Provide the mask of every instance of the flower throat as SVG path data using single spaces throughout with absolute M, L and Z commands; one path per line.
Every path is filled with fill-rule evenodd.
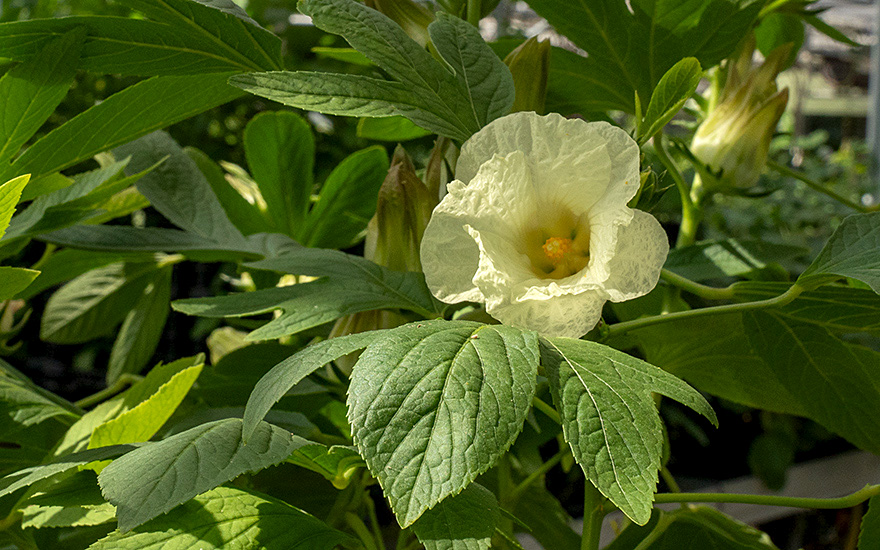
M 523 232 L 519 251 L 529 258 L 532 271 L 537 277 L 544 279 L 561 279 L 579 272 L 588 265 L 590 257 L 589 249 L 590 229 L 586 215 L 576 216 L 569 210 L 563 207 L 543 209 L 541 214 L 536 213 L 534 217 L 535 222 Z M 549 216 L 543 212 L 550 212 Z

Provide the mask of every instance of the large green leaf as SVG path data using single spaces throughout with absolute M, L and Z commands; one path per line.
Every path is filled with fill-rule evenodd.
M 555 550 L 580 550 L 581 537 L 572 528 L 574 521 L 556 497 L 543 487 L 539 487 L 537 483 L 533 483 L 521 493 L 513 510 L 516 517 L 528 528 L 527 532 L 533 536 L 544 548 L 551 548 Z
M 298 241 L 307 246 L 326 248 L 346 248 L 352 245 L 362 233 L 376 210 L 378 193 L 389 167 L 388 157 L 383 147 L 375 146 L 353 153 L 336 166 L 323 185 L 316 203 L 309 213 L 304 226 L 298 234 Z
M 0 417 L 5 417 L 3 421 L 21 424 L 25 426 L 34 425 L 50 418 L 59 417 L 76 418 L 83 412 L 75 406 L 61 398 L 39 387 L 18 371 L 0 358 Z
M 30 147 L 7 169 L 0 173 L 0 180 L 30 172 L 35 177 L 56 172 L 88 159 L 94 155 L 180 121 L 241 96 L 240 91 L 227 85 L 228 73 L 206 75 L 154 77 L 140 82 L 117 93 L 58 127 Z
M 513 79 L 504 65 L 484 42 L 474 27 L 457 18 L 441 15 L 429 27 L 435 48 L 447 65 L 441 64 L 388 17 L 353 0 L 302 0 L 299 5 L 301 11 L 311 17 L 317 27 L 341 35 L 354 47 L 383 69 L 395 80 L 387 81 L 363 76 L 311 73 L 267 73 L 236 76 L 230 79 L 231 83 L 251 92 L 290 105 L 332 114 L 356 116 L 380 116 L 403 115 L 419 126 L 461 141 L 465 140 L 487 123 L 508 111 L 514 99 Z
M 156 271 L 142 293 L 124 319 L 112 348 L 108 365 L 106 377 L 108 384 L 112 384 L 120 375 L 128 373 L 137 374 L 149 363 L 160 341 L 170 309 L 169 303 L 171 290 L 172 269 L 169 265 Z
M 137 445 L 120 445 L 116 446 L 92 449 L 57 458 L 51 462 L 23 469 L 8 475 L 0 479 L 0 497 L 13 493 L 23 488 L 32 486 L 38 482 L 60 475 L 95 461 L 105 460 L 119 456 L 136 449 Z
M 219 297 L 176 300 L 172 305 L 175 310 L 186 314 L 211 318 L 236 317 L 255 315 L 280 310 L 280 314 L 267 323 L 248 334 L 247 340 L 270 340 L 292 334 L 333 321 L 348 315 L 364 311 L 401 308 L 423 312 L 427 304 L 411 294 L 420 291 L 424 283 L 422 274 L 384 271 L 386 277 L 378 284 L 370 280 L 352 279 L 348 280 L 322 279 L 312 282 L 242 293 Z
M 115 508 L 103 499 L 97 481 L 96 474 L 90 470 L 82 470 L 30 497 L 23 503 L 22 516 L 22 527 L 40 528 L 95 525 L 115 521 Z
M 367 465 L 354 447 L 337 445 L 329 447 L 318 444 L 303 447 L 294 452 L 288 460 L 289 462 L 316 472 L 322 475 L 338 489 L 343 489 L 348 486 L 353 475 Z
M 872 350 L 842 341 L 820 323 L 808 323 L 786 316 L 786 308 L 741 314 L 731 314 L 671 322 L 634 332 L 647 352 L 648 360 L 685 379 L 703 391 L 749 406 L 771 411 L 809 417 L 865 449 L 878 452 L 878 420 L 880 416 L 880 354 Z M 797 300 L 789 308 L 798 311 Z
M 300 116 L 288 111 L 263 112 L 252 119 L 245 128 L 244 146 L 250 171 L 266 203 L 267 211 L 278 231 L 296 237 L 306 216 L 313 190 L 313 172 L 315 144 L 310 126 Z
M 444 500 L 430 510 L 426 511 L 413 525 L 413 530 L 427 550 L 486 550 L 490 548 L 492 536 L 501 518 L 501 512 L 494 494 L 477 483 L 472 483 L 460 493 Z
M 122 146 L 114 150 L 114 155 L 120 158 L 131 157 L 127 172 L 135 173 L 162 161 L 160 165 L 138 181 L 137 188 L 150 201 L 151 205 L 177 226 L 191 233 L 219 242 L 242 243 L 245 238 L 230 221 L 207 180 L 194 162 L 166 132 L 156 132 Z
M 68 283 L 52 295 L 48 301 L 41 320 L 40 337 L 46 341 L 56 343 L 81 343 L 109 334 L 125 317 L 154 277 L 156 264 L 128 264 L 118 263 L 90 271 Z
M 215 51 L 220 51 L 225 58 L 237 60 L 251 67 L 266 70 L 278 69 L 282 67 L 281 52 L 281 40 L 272 33 L 262 28 L 231 0 L 119 0 L 124 4 L 147 15 L 151 18 L 168 24 L 175 28 L 178 33 L 194 35 L 204 40 L 215 44 Z
M 370 331 L 327 340 L 307 347 L 278 364 L 262 377 L 253 390 L 248 400 L 243 420 L 242 437 L 246 442 L 274 404 L 280 400 L 288 391 L 307 376 L 319 368 L 338 358 L 366 347 L 369 343 L 382 334 L 382 331 Z
M 798 282 L 809 286 L 813 286 L 836 276 L 853 278 L 868 284 L 875 292 L 880 293 L 880 212 L 874 212 L 848 216 L 835 231 L 814 261 L 799 277 Z
M 640 550 L 778 550 L 767 534 L 708 507 L 701 506 L 687 508 L 668 513 L 658 511 L 648 526 L 631 526 L 624 530 L 618 539 L 607 547 L 606 550 L 631 550 L 636 547 Z
M 197 497 L 176 509 L 174 513 L 155 519 L 144 525 L 126 533 L 117 531 L 91 545 L 88 550 L 162 550 L 171 548 L 209 550 L 245 549 L 256 548 L 263 550 L 332 550 L 349 537 L 343 533 L 331 528 L 311 515 L 282 501 L 241 489 L 220 487 Z
M 710 279 L 741 276 L 762 268 L 772 263 L 807 254 L 810 250 L 799 247 L 752 240 L 742 240 L 729 238 L 721 241 L 709 241 L 671 250 L 664 267 L 684 277 L 699 281 Z
M 687 57 L 695 57 L 702 67 L 710 68 L 729 55 L 749 29 L 764 3 L 748 0 L 632 0 L 631 5 L 624 0 L 601 0 L 572 2 L 567 0 L 531 0 L 530 5 L 559 31 L 588 53 L 589 57 L 580 63 L 581 69 L 596 78 L 605 80 L 613 91 L 594 86 L 602 99 L 625 111 L 634 112 L 634 93 L 645 102 L 661 78 L 674 64 Z
M 84 35 L 82 29 L 75 29 L 45 44 L 34 57 L 15 67 L 0 78 L 0 95 L 5 103 L 0 117 L 0 163 L 4 164 L 11 159 L 52 113 L 67 93 L 75 75 Z M 7 56 L 5 50 L 0 45 L 0 50 Z
M 103 431 L 99 437 L 106 443 L 118 434 L 124 435 L 131 434 L 139 435 L 151 430 L 150 437 L 172 413 L 203 367 L 204 358 L 201 354 L 154 367 L 145 378 L 124 392 L 102 403 L 82 416 L 64 435 L 55 448 L 54 455 L 58 456 L 98 445 L 89 445 L 96 432 Z M 124 420 L 131 418 L 145 422 L 145 426 L 130 425 Z M 171 410 L 159 410 L 159 405 L 166 405 Z M 105 429 L 101 427 L 105 424 L 111 424 Z M 117 419 L 125 417 L 122 422 Z
M 679 379 L 650 364 L 598 343 L 564 338 L 555 338 L 542 347 L 542 359 L 557 409 L 561 417 L 564 436 L 589 480 L 626 515 L 638 524 L 645 524 L 650 517 L 663 445 L 662 426 L 651 394 L 657 393 L 676 400 L 692 408 L 717 424 L 714 411 L 699 393 Z
M 261 421 L 244 445 L 242 442 L 242 421 L 238 419 L 226 419 L 201 425 L 158 442 L 147 445 L 114 461 L 101 472 L 99 479 L 104 497 L 117 507 L 117 516 L 120 530 L 127 531 L 185 502 L 246 472 L 259 470 L 281 462 L 295 450 L 309 442 L 286 431 Z
M 92 432 L 89 438 L 89 447 L 94 448 L 120 444 L 148 441 L 166 422 L 180 405 L 204 367 L 202 361 L 191 361 L 192 364 L 183 368 L 173 368 L 174 364 L 156 368 L 157 372 L 164 367 L 176 371 L 156 391 L 141 401 L 97 426 Z
M 22 175 L 0 185 L 0 239 L 3 238 L 25 187 L 28 183 L 30 179 L 30 175 Z
M 868 509 L 862 519 L 858 544 L 858 550 L 872 550 L 880 545 L 880 497 L 875 496 L 870 499 Z
M 535 392 L 538 357 L 537 335 L 513 328 L 460 321 L 426 321 L 389 330 L 366 348 L 352 371 L 348 405 L 354 440 L 373 474 L 379 481 L 401 525 L 407 527 L 445 498 L 458 493 L 494 464 L 513 442 L 521 430 Z
M 0 266 L 0 302 L 12 298 L 25 289 L 35 280 L 40 273 L 39 271 L 23 268 Z

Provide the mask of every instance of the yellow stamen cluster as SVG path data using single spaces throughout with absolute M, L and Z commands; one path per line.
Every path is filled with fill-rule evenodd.
M 590 255 L 589 250 L 590 230 L 589 223 L 585 215 L 577 216 L 565 207 L 545 205 L 534 217 L 535 223 L 531 225 L 523 232 L 520 242 L 520 251 L 529 258 L 532 271 L 539 279 L 561 279 L 579 272 L 589 264 Z
M 558 265 L 566 255 L 572 249 L 572 239 L 568 238 L 550 237 L 546 241 L 542 248 L 547 257 L 553 265 Z

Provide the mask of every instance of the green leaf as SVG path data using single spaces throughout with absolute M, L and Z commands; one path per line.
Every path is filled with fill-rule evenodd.
M 70 403 L 33 383 L 26 377 L 0 358 L 0 417 L 5 417 L 4 422 L 11 422 L 28 426 L 40 423 L 48 419 L 58 417 L 76 418 L 83 412 Z
M 364 351 L 352 372 L 348 404 L 354 440 L 372 472 L 383 488 L 402 527 L 408 527 L 428 509 L 465 488 L 479 475 L 489 469 L 513 442 L 521 430 L 535 392 L 538 361 L 537 335 L 510 327 L 467 322 L 426 321 L 411 324 L 387 331 Z
M 525 490 L 517 500 L 514 510 L 516 517 L 528 527 L 528 532 L 545 548 L 551 548 L 555 550 L 580 550 L 581 537 L 572 528 L 573 520 L 557 499 L 544 488 L 537 483 L 533 483 Z
M 352 153 L 335 167 L 321 188 L 317 202 L 308 214 L 303 228 L 298 233 L 297 240 L 306 246 L 326 248 L 346 248 L 352 245 L 364 231 L 370 219 L 375 213 L 379 190 L 388 172 L 389 166 L 388 157 L 384 147 L 375 146 Z
M 291 356 L 297 349 L 292 346 L 282 345 L 276 342 L 252 344 L 230 350 L 217 350 L 224 345 L 216 343 L 227 332 L 235 329 L 220 329 L 220 331 L 214 331 L 208 339 L 208 346 L 211 351 L 210 358 L 213 366 L 204 370 L 200 377 L 197 387 L 193 389 L 191 395 L 213 407 L 245 406 L 247 397 L 261 377 L 277 364 Z M 234 345 L 240 345 L 237 340 Z
M 219 242 L 240 243 L 245 239 L 230 221 L 208 182 L 194 162 L 166 132 L 156 132 L 124 145 L 114 150 L 114 155 L 120 158 L 131 157 L 127 172 L 138 172 L 165 159 L 160 165 L 138 181 L 137 188 L 163 216 L 183 230 Z
M 699 281 L 710 279 L 741 276 L 765 267 L 771 263 L 807 254 L 809 251 L 805 248 L 753 240 L 742 240 L 729 238 L 721 241 L 709 241 L 671 250 L 664 267 L 684 277 Z
M 880 496 L 874 496 L 869 500 L 868 509 L 862 519 L 858 544 L 858 550 L 871 550 L 880 545 Z
M 754 311 L 743 315 L 745 331 L 754 349 L 774 371 L 801 403 L 808 416 L 862 448 L 880 454 L 880 353 L 846 344 L 821 327 L 788 322 L 770 312 Z
M 124 4 L 147 15 L 151 18 L 170 25 L 180 33 L 190 34 L 212 43 L 216 44 L 215 48 L 228 58 L 242 61 L 254 69 L 271 70 L 281 68 L 281 40 L 270 32 L 262 28 L 231 0 L 119 0 Z
M 30 175 L 23 175 L 6 182 L 0 185 L 0 239 L 3 238 L 22 194 L 23 190 L 30 180 Z
M 37 277 L 40 273 L 39 271 L 23 268 L 0 266 L 0 302 L 12 298 L 27 288 Z
M 501 518 L 501 512 L 494 494 L 477 483 L 472 483 L 459 494 L 446 498 L 433 508 L 425 512 L 413 525 L 413 530 L 427 550 L 486 550 L 490 548 L 492 536 Z
M 112 348 L 106 375 L 107 383 L 112 384 L 121 374 L 137 374 L 149 363 L 160 341 L 170 309 L 169 302 L 170 298 L 172 269 L 168 266 L 155 272 L 132 308 L 126 315 Z
M 403 142 L 427 136 L 432 133 L 428 130 L 421 128 L 406 118 L 399 116 L 379 118 L 364 118 L 359 120 L 357 128 L 357 135 L 362 138 L 380 141 L 397 142 Z
M 54 39 L 74 29 L 82 29 L 86 34 L 78 68 L 100 74 L 117 74 L 147 76 L 166 75 L 186 75 L 235 72 L 273 69 L 276 65 L 253 60 L 228 43 L 165 23 L 125 17 L 99 16 L 74 16 L 51 19 L 38 19 L 0 24 L 0 49 L 6 57 L 18 61 L 34 59 Z M 243 44 L 245 51 L 249 45 Z
M 138 445 L 119 445 L 115 446 L 92 449 L 57 458 L 51 462 L 23 469 L 8 475 L 0 479 L 0 498 L 23 488 L 33 486 L 38 482 L 60 475 L 95 461 L 99 461 L 117 457 L 138 448 Z
M 803 17 L 804 22 L 815 28 L 816 30 L 837 41 L 854 47 L 864 47 L 865 45 L 852 40 L 843 33 L 830 25 L 817 16 L 811 14 Z
M 89 448 L 103 447 L 112 445 L 148 441 L 165 423 L 180 405 L 201 372 L 204 365 L 200 360 L 196 364 L 180 369 L 175 367 L 173 363 L 163 367 L 176 372 L 151 395 L 130 408 L 97 426 L 89 437 Z M 162 366 L 156 370 L 162 370 Z
M 41 320 L 40 337 L 45 341 L 56 343 L 82 343 L 109 334 L 125 317 L 154 276 L 155 264 L 127 264 L 117 263 L 88 272 L 68 283 L 52 295 L 47 303 Z
M 4 102 L 3 112 L 0 116 L 0 164 L 6 164 L 49 117 L 64 97 L 74 79 L 84 35 L 83 29 L 75 29 L 48 43 L 33 57 L 10 70 L 0 78 L 0 95 Z
M 35 177 L 53 173 L 88 159 L 94 155 L 242 96 L 240 91 L 227 85 L 228 73 L 219 74 L 182 76 L 161 76 L 144 80 L 117 93 L 58 127 L 30 147 L 6 170 L 0 173 L 0 180 L 24 173 L 30 173 Z
M 222 243 L 191 233 L 172 229 L 156 228 L 140 228 L 121 226 L 74 226 L 40 236 L 42 240 L 62 246 L 76 247 L 88 250 L 105 251 L 120 253 L 131 252 L 177 252 L 206 253 L 207 257 L 238 260 L 260 257 L 259 241 L 250 240 L 246 242 L 234 243 Z
M 197 548 L 201 550 L 223 550 L 233 548 L 259 548 L 263 550 L 332 550 L 349 538 L 343 533 L 331 528 L 316 518 L 284 502 L 241 489 L 220 487 L 197 497 L 176 509 L 173 514 L 157 518 L 127 533 L 114 532 L 90 546 L 88 550 L 158 550 L 170 548 Z
M 769 14 L 762 18 L 755 30 L 755 35 L 757 48 L 765 58 L 775 49 L 786 44 L 791 44 L 791 50 L 787 59 L 781 66 L 782 71 L 788 68 L 796 61 L 798 52 L 803 45 L 805 37 L 804 26 L 804 18 L 799 15 L 775 12 Z
M 124 532 L 166 512 L 200 494 L 233 479 L 242 473 L 256 471 L 281 462 L 295 450 L 310 442 L 264 422 L 260 422 L 245 445 L 242 441 L 242 421 L 238 419 L 227 419 L 201 425 L 158 442 L 144 446 L 114 461 L 100 473 L 99 482 L 108 501 L 117 506 L 119 529 Z
M 103 499 L 97 481 L 96 474 L 90 470 L 84 470 L 75 473 L 66 479 L 29 498 L 23 503 L 22 516 L 22 528 L 70 527 L 96 525 L 115 521 L 115 508 Z
M 424 311 L 424 303 L 418 303 L 405 293 L 424 285 L 422 274 L 397 272 L 387 270 L 388 278 L 381 286 L 367 280 L 333 280 L 323 279 L 307 283 L 216 297 L 179 300 L 172 303 L 174 310 L 190 315 L 212 318 L 237 317 L 255 315 L 280 310 L 280 315 L 248 334 L 247 341 L 270 340 L 297 333 L 338 319 L 348 315 L 364 311 L 401 308 L 411 310 Z
M 217 197 L 227 217 L 244 236 L 267 231 L 271 226 L 270 222 L 257 207 L 249 202 L 226 180 L 224 172 L 212 159 L 203 152 L 191 147 L 183 149 L 198 167 L 211 187 L 213 192 Z
M 335 445 L 329 447 L 318 444 L 304 446 L 297 450 L 288 458 L 288 462 L 309 469 L 322 475 L 338 489 L 342 490 L 348 486 L 353 475 L 361 468 L 367 465 L 354 447 Z
M 315 144 L 310 126 L 303 118 L 289 111 L 263 112 L 252 119 L 245 128 L 244 146 L 249 168 L 266 202 L 268 213 L 278 231 L 295 237 L 303 222 L 307 213 L 313 188 L 313 175 Z
M 657 512 L 653 521 L 645 527 L 633 526 L 627 527 L 616 541 L 609 545 L 605 550 L 630 550 L 634 548 L 641 550 L 701 550 L 712 549 L 735 550 L 778 550 L 767 534 L 731 518 L 714 509 L 703 506 L 697 506 L 670 512 Z
M 386 81 L 362 76 L 314 73 L 267 73 L 232 77 L 229 82 L 251 92 L 290 105 L 331 114 L 355 116 L 380 116 L 403 115 L 417 125 L 463 142 L 492 119 L 509 111 L 514 98 L 512 78 L 504 65 L 482 40 L 476 28 L 456 18 L 440 17 L 428 27 L 438 52 L 446 63 L 445 67 L 404 32 L 402 28 L 386 16 L 353 0 L 302 0 L 299 5 L 300 10 L 311 17 L 315 25 L 326 31 L 341 35 L 355 48 L 388 73 L 396 81 Z
M 381 335 L 384 331 L 370 331 L 327 340 L 307 347 L 278 364 L 262 377 L 253 390 L 248 400 L 243 420 L 242 437 L 243 441 L 249 441 L 258 425 L 276 402 L 280 400 L 288 391 L 307 376 L 319 368 L 338 358 L 366 347 L 372 340 Z
M 662 130 L 665 126 L 681 109 L 689 98 L 695 93 L 702 74 L 702 69 L 697 59 L 689 57 L 678 62 L 665 73 L 653 91 L 644 119 L 639 126 L 640 141 L 646 141 Z
M 366 67 L 374 67 L 375 65 L 361 53 L 352 48 L 324 47 L 316 46 L 311 48 L 311 52 L 315 53 L 318 56 Z
M 147 417 L 145 421 L 148 427 L 155 427 L 153 433 L 157 430 L 173 411 L 158 411 L 155 416 L 146 413 L 156 412 L 154 408 L 159 402 L 176 407 L 179 402 L 177 398 L 188 389 L 202 368 L 204 360 L 202 355 L 184 358 L 165 365 L 158 365 L 149 371 L 146 377 L 121 394 L 99 405 L 84 415 L 70 428 L 55 448 L 54 455 L 58 456 L 87 448 L 95 432 L 105 423 L 111 423 L 112 431 L 102 430 L 106 436 L 116 433 L 140 433 L 141 428 L 137 426 L 126 426 L 124 422 L 114 421 L 121 417 L 132 418 Z M 142 406 L 136 413 L 126 414 Z M 126 428 L 130 428 L 131 432 L 126 432 Z
M 110 264 L 128 261 L 133 263 L 149 261 L 153 259 L 151 254 L 132 254 L 96 252 L 72 249 L 65 249 L 54 252 L 41 266 L 40 274 L 31 286 L 17 296 L 26 300 L 48 289 L 65 282 L 94 269 L 104 267 Z
M 868 284 L 875 292 L 880 293 L 880 212 L 857 214 L 847 217 L 835 231 L 814 261 L 799 277 L 798 283 L 808 286 L 817 286 L 835 276 L 854 278 Z
M 600 94 L 595 101 L 605 100 L 619 109 L 634 113 L 633 97 L 636 92 L 643 98 L 648 98 L 661 78 L 674 64 L 687 57 L 695 57 L 703 67 L 710 68 L 729 55 L 749 29 L 761 9 L 763 2 L 720 0 L 633 0 L 630 5 L 622 0 L 597 0 L 589 2 L 570 2 L 566 0 L 532 0 L 530 5 L 559 31 L 588 53 L 589 57 L 579 65 L 595 78 L 606 80 L 609 88 L 592 87 Z
M 661 458 L 663 441 L 661 423 L 651 393 L 657 393 L 676 400 L 700 413 L 717 425 L 717 418 L 709 405 L 699 393 L 676 377 L 650 364 L 598 343 L 564 338 L 555 338 L 542 348 L 542 359 L 557 409 L 561 415 L 564 437 L 589 480 L 626 515 L 641 526 L 650 518 Z

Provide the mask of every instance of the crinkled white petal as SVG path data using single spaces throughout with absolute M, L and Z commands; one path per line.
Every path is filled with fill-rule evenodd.
M 512 236 L 518 235 L 522 226 L 533 213 L 533 206 L 536 201 L 529 168 L 522 152 L 512 152 L 505 158 L 496 156 L 486 161 L 468 186 L 456 180 L 448 185 L 448 193 L 435 209 L 423 235 L 420 256 L 428 287 L 437 298 L 448 303 L 464 301 L 484 301 L 484 295 L 473 282 L 480 260 L 479 247 L 465 227 L 493 231 Z
M 609 263 L 610 277 L 605 283 L 605 288 L 612 301 L 619 302 L 629 300 L 647 294 L 657 285 L 662 267 L 666 259 L 669 249 L 668 238 L 660 223 L 650 214 L 635 209 L 632 222 L 628 225 L 619 228 L 616 253 Z
M 601 316 L 602 308 L 608 296 L 600 291 L 587 291 L 579 294 L 566 294 L 543 300 L 525 299 L 502 306 L 496 307 L 491 310 L 487 309 L 488 313 L 503 323 L 523 329 L 534 330 L 547 337 L 562 337 L 579 338 L 595 327 Z

